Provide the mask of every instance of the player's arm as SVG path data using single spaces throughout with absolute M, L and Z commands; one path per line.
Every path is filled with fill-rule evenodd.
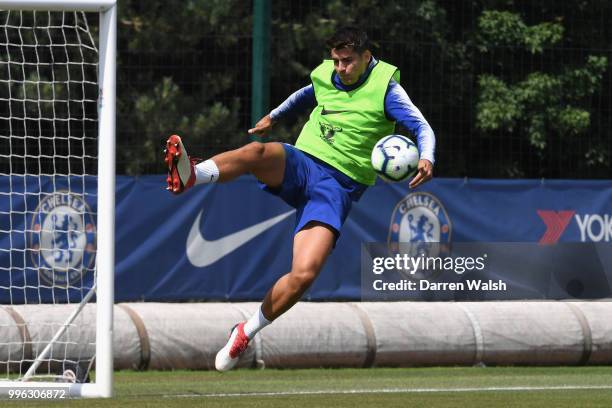
M 420 154 L 417 173 L 410 183 L 409 187 L 414 188 L 430 180 L 433 176 L 433 170 L 435 146 L 436 141 L 434 133 L 431 127 L 417 107 L 414 105 L 401 85 L 393 80 L 389 83 L 388 91 L 385 100 L 385 111 L 388 118 L 398 123 L 408 129 L 417 136 L 417 143 Z
M 276 122 L 286 117 L 290 117 L 309 109 L 313 109 L 316 105 L 316 100 L 313 86 L 312 84 L 298 90 L 291 95 L 282 103 L 278 107 L 274 109 L 267 115 L 262 118 L 253 128 L 248 131 L 249 134 L 256 134 L 264 137 Z

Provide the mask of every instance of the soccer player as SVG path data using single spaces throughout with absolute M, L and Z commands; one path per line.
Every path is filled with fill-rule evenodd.
M 374 185 L 376 174 L 370 164 L 371 149 L 382 136 L 393 134 L 396 122 L 411 130 L 416 136 L 420 154 L 417 173 L 408 186 L 414 188 L 431 179 L 434 160 L 435 136 L 430 126 L 399 83 L 398 68 L 372 57 L 366 33 L 357 27 L 345 27 L 338 30 L 327 42 L 332 60 L 326 60 L 311 72 L 311 84 L 295 92 L 279 106 L 264 117 L 248 133 L 265 136 L 279 119 L 312 108 L 311 116 L 300 133 L 295 146 L 274 142 L 265 143 L 253 142 L 235 150 L 222 153 L 200 163 L 189 157 L 180 137 L 174 134 L 167 140 L 166 161 L 168 168 L 168 189 L 176 195 L 198 184 L 230 181 L 249 172 L 256 177 L 262 189 L 281 198 L 296 209 L 296 222 L 291 270 L 274 284 L 265 297 L 258 311 L 245 322 L 238 323 L 231 331 L 228 342 L 216 355 L 215 367 L 222 372 L 234 366 L 254 335 L 293 306 L 314 281 L 334 247 L 353 201 L 357 201 L 369 185 Z

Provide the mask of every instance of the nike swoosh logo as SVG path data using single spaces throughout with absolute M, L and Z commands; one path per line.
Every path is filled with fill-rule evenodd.
M 295 210 L 291 210 L 287 212 L 231 234 L 216 240 L 208 240 L 200 233 L 200 223 L 203 211 L 200 212 L 192 226 L 186 244 L 186 251 L 189 261 L 196 267 L 205 267 L 215 263 L 238 248 L 283 220 L 295 212 Z
M 324 107 L 321 112 L 321 115 L 335 114 L 346 113 L 351 111 L 345 110 L 326 110 Z

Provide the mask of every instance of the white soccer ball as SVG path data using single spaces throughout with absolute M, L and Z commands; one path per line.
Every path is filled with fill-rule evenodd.
M 417 147 L 411 140 L 404 136 L 400 135 L 390 135 L 384 137 L 377 142 L 372 151 L 371 158 L 372 166 L 379 176 L 385 180 L 395 182 L 402 181 L 414 175 L 418 169 L 419 153 Z

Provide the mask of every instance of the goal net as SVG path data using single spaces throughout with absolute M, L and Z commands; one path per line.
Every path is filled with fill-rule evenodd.
M 115 6 L 110 2 L 50 2 L 53 10 L 35 9 L 42 2 L 0 1 L 0 356 L 0 390 L 3 395 L 16 388 L 64 387 L 73 396 L 110 396 L 112 363 L 112 302 L 114 190 L 114 78 Z M 101 13 L 85 12 L 106 9 Z

